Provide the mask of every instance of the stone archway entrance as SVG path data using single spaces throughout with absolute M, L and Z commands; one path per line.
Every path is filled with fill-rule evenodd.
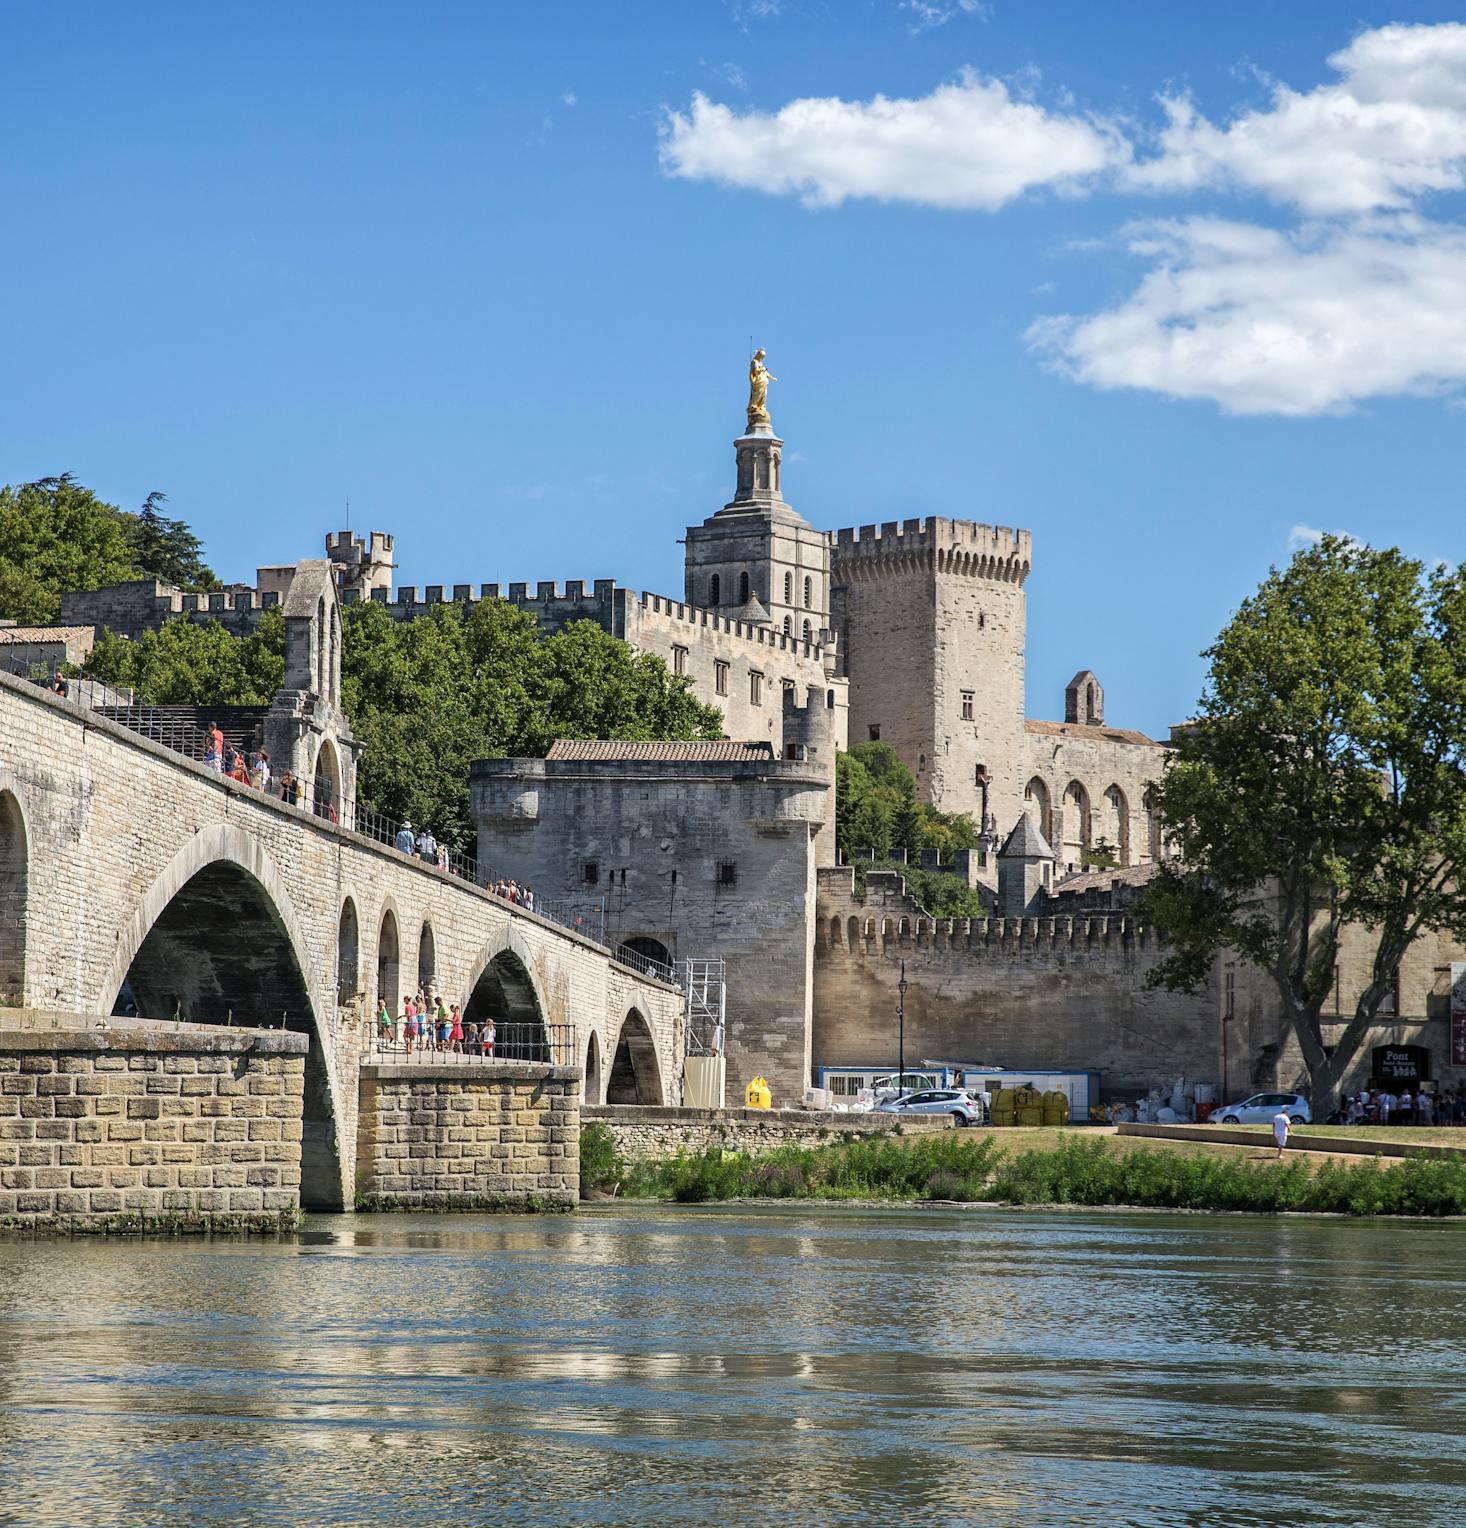
M 399 936 L 396 915 L 390 907 L 383 911 L 377 943 L 377 979 L 375 999 L 378 1006 L 385 1004 L 389 1013 L 396 1013 L 402 996 L 399 988 L 400 966 Z
M 589 1038 L 586 1052 L 582 1098 L 585 1105 L 591 1106 L 600 1105 L 602 1088 L 600 1046 L 598 1036 L 593 1032 Z
M 644 1016 L 637 1009 L 631 1009 L 623 1020 L 606 1086 L 606 1104 L 660 1105 L 665 1102 L 655 1043 Z

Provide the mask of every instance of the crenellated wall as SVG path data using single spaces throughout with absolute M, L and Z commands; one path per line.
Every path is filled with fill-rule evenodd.
M 871 873 L 863 897 L 853 891 L 853 866 L 819 871 L 814 979 L 814 1066 L 895 1065 L 897 1048 L 897 984 L 905 961 L 906 1058 L 976 1062 L 1013 1068 L 1100 1069 L 1104 1090 L 1129 1092 L 1172 1083 L 1178 1075 L 1215 1081 L 1218 1073 L 1216 995 L 1210 989 L 1190 996 L 1146 989 L 1145 978 L 1159 957 L 1155 937 L 1131 916 L 932 920 L 907 893 L 900 875 Z

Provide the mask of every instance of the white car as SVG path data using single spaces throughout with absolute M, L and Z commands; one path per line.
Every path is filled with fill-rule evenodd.
M 933 1116 L 949 1113 L 958 1127 L 984 1124 L 986 1116 L 985 1105 L 981 1097 L 962 1089 L 933 1089 L 908 1093 L 900 1097 L 882 1102 L 877 1107 L 876 1112 Z
M 1252 1123 L 1270 1123 L 1279 1112 L 1285 1113 L 1293 1125 L 1312 1123 L 1308 1101 L 1301 1095 L 1277 1093 L 1259 1093 L 1250 1096 L 1237 1103 L 1226 1105 L 1212 1112 L 1210 1119 L 1225 1124 Z

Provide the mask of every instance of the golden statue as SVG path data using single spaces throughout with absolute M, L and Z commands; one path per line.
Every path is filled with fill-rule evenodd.
M 771 421 L 767 406 L 767 383 L 778 380 L 764 365 L 765 351 L 759 347 L 751 360 L 749 370 L 750 392 L 747 410 L 747 426 L 750 432 L 758 429 L 771 430 Z

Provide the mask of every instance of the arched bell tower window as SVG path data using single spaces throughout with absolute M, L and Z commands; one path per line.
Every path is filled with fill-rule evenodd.
M 805 608 L 812 608 L 812 581 L 810 577 L 806 576 L 803 582 L 803 603 Z
M 748 573 L 746 571 L 740 574 L 739 591 L 739 603 L 745 605 L 749 602 L 750 592 L 750 582 Z
M 709 605 L 716 607 L 720 602 L 720 576 L 715 573 L 710 577 L 709 588 Z
M 792 573 L 786 571 L 784 578 L 784 602 L 787 604 L 792 604 L 793 596 L 793 577 Z

